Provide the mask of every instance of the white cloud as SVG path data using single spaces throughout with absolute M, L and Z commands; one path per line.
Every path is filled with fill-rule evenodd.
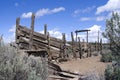
M 65 11 L 65 8 L 64 7 L 61 7 L 57 8 L 53 8 L 55 9 L 51 10 L 51 13 L 56 13 L 61 11 Z
M 88 21 L 92 19 L 88 17 L 84 17 L 79 19 L 81 20 L 79 21 Z
M 84 9 L 76 9 L 73 13 L 74 18 L 75 17 L 81 13 L 86 13 L 91 11 L 96 7 L 94 6 L 90 7 L 88 7 Z
M 23 13 L 21 17 L 24 18 L 30 18 L 32 14 L 32 12 L 27 12 L 29 13 Z
M 57 7 L 59 8 L 55 8 L 51 10 L 47 8 L 45 10 L 44 8 L 39 10 L 35 13 L 36 17 L 44 16 L 45 15 L 57 13 L 63 11 L 65 11 L 65 8 L 63 7 Z M 32 14 L 32 12 L 27 12 L 29 13 L 24 13 L 22 14 L 22 18 L 30 18 Z
M 61 32 L 54 29 L 49 31 L 50 35 L 57 38 L 62 39 L 62 33 Z
M 48 8 L 46 9 L 41 9 L 39 10 L 35 13 L 37 17 L 39 16 L 43 16 L 47 14 L 50 14 L 50 10 Z
M 8 35 L 4 37 L 4 41 L 7 43 L 14 42 L 15 40 L 15 31 L 16 25 L 14 25 L 8 30 L 9 34 Z
M 80 18 L 80 21 L 88 21 L 92 20 L 97 21 L 105 21 L 107 17 L 103 16 L 99 16 L 95 17 L 84 17 Z
M 97 25 L 93 25 L 92 27 L 87 28 L 87 30 L 90 30 L 88 35 L 89 39 L 89 42 L 94 42 L 98 40 L 98 30 L 99 32 L 100 39 L 103 39 L 103 43 L 104 42 L 108 41 L 104 38 L 103 37 L 101 33 L 102 33 L 101 26 Z M 86 38 L 87 34 L 85 33 L 80 33 L 79 32 L 78 37 L 79 37 L 81 38 L 81 42 L 83 38 L 86 42 Z
M 48 30 L 49 34 L 51 35 L 49 36 L 55 37 L 61 39 L 62 39 L 62 33 L 57 29 L 55 28 L 51 30 Z M 45 32 L 43 30 L 39 32 L 43 34 Z M 67 36 L 66 35 L 66 37 L 67 37 Z
M 99 14 L 106 11 L 112 11 L 119 10 L 120 8 L 120 0 L 108 0 L 108 2 L 104 5 L 97 8 L 97 10 L 96 14 Z
M 14 34 L 16 26 L 17 25 L 14 25 L 7 31 L 12 32 L 13 32 Z

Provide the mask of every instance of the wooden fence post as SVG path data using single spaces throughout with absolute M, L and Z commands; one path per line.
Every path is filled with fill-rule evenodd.
M 99 30 L 98 33 L 98 45 L 97 43 L 98 49 L 98 53 L 100 51 L 100 47 L 99 40 Z
M 92 46 L 93 45 L 89 44 L 90 48 L 90 56 L 89 57 L 93 56 L 92 55 Z
M 62 58 L 63 57 L 62 52 L 62 44 L 60 42 L 60 52 L 59 57 Z
M 16 38 L 15 36 L 16 40 L 15 40 L 17 44 L 18 42 L 18 30 L 20 22 L 20 18 L 17 18 L 16 21 Z
M 35 17 L 34 13 L 32 13 L 31 22 L 31 30 L 30 35 L 29 48 L 30 50 L 33 49 L 33 37 L 34 27 L 34 23 Z
M 87 42 L 86 40 L 87 46 L 87 58 L 89 54 L 88 51 L 89 46 L 88 39 L 88 30 L 87 33 Z
M 45 24 L 44 27 L 44 34 L 47 35 L 47 24 Z
M 102 38 L 100 41 L 100 50 L 102 54 Z
M 95 40 L 95 51 L 97 51 L 97 42 Z
M 66 56 L 66 50 L 65 52 L 66 48 L 66 40 L 65 33 L 62 34 L 63 38 L 62 36 L 63 44 L 63 58 L 67 57 Z
M 74 49 L 75 47 L 75 43 L 74 39 L 73 32 L 71 32 L 71 36 L 72 42 L 72 47 L 73 57 L 76 58 L 76 54 Z
M 82 57 L 82 53 L 81 44 L 80 37 L 78 37 L 79 45 L 79 56 L 80 60 Z
M 48 45 L 47 50 L 50 60 L 52 57 L 52 53 L 50 51 L 50 36 L 48 31 L 47 33 L 47 39 Z

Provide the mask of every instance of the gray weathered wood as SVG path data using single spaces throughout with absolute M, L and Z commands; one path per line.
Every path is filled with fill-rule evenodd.
M 47 35 L 47 24 L 45 24 L 44 27 L 44 34 Z
M 18 43 L 18 30 L 20 22 L 20 18 L 17 18 L 16 21 L 16 38 L 15 36 L 16 40 L 16 43 Z
M 34 27 L 34 23 L 35 17 L 34 13 L 32 13 L 31 22 L 31 27 L 30 38 L 29 45 L 29 49 L 32 50 L 33 44 L 33 39 Z
M 72 31 L 71 33 L 72 45 L 72 49 L 73 57 L 76 58 L 75 47 L 75 45 L 73 33 Z
M 80 37 L 78 37 L 79 45 L 79 56 L 80 60 L 82 57 L 82 53 L 81 44 Z

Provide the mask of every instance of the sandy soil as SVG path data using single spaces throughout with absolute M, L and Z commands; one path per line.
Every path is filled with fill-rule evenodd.
M 103 74 L 105 69 L 108 64 L 109 64 L 111 63 L 106 63 L 100 62 L 100 56 L 93 56 L 95 57 L 91 57 L 82 59 L 76 59 L 78 60 L 73 59 L 69 61 L 61 63 L 59 63 L 60 66 L 62 70 L 70 71 L 73 72 L 81 74 L 83 74 L 83 75 L 88 73 L 91 72 L 97 72 L 99 74 Z

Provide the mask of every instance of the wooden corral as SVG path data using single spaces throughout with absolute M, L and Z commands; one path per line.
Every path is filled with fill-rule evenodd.
M 102 39 L 99 44 L 98 42 L 97 45 L 95 45 L 89 44 L 88 46 L 88 40 L 87 38 L 87 43 L 83 41 L 84 42 L 81 41 L 79 37 L 78 36 L 78 41 L 75 41 L 74 39 L 73 32 L 71 32 L 71 39 L 73 39 L 69 42 L 67 42 L 66 37 L 64 32 L 62 35 L 62 39 L 54 38 L 56 37 L 51 37 L 48 31 L 47 30 L 47 26 L 45 23 L 44 28 L 44 34 L 37 32 L 34 31 L 34 26 L 35 16 L 36 15 L 32 14 L 31 21 L 31 27 L 30 29 L 25 26 L 20 25 L 20 18 L 17 18 L 16 21 L 16 44 L 18 45 L 19 49 L 25 50 L 29 50 L 29 53 L 33 52 L 31 51 L 36 52 L 34 51 L 42 52 L 42 50 L 46 51 L 48 54 L 48 56 L 51 60 L 53 57 L 62 58 L 70 58 L 70 54 L 72 58 L 82 58 L 82 56 L 86 50 L 86 45 L 87 47 L 87 57 L 91 56 L 91 52 L 94 50 L 98 50 L 97 49 L 101 50 L 102 48 L 103 47 L 99 47 L 102 46 Z M 87 35 L 88 33 L 89 29 L 88 31 L 87 29 Z M 78 52 L 78 56 L 77 54 Z M 98 47 L 100 48 L 97 48 Z

